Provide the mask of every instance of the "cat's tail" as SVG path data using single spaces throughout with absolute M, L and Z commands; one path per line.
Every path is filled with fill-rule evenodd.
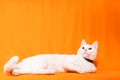
M 12 59 L 11 57 L 9 61 L 8 59 L 8 62 L 4 65 L 3 69 L 4 73 L 11 73 L 13 68 L 17 63 L 19 59 L 19 57 L 17 56 L 13 56 Z

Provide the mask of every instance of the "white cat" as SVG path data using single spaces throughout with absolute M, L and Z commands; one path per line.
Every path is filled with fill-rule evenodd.
M 67 72 L 69 71 L 81 73 L 91 72 L 95 72 L 96 71 L 96 67 L 95 66 L 92 62 L 96 57 L 97 53 L 98 42 L 96 40 L 92 45 L 86 44 L 85 40 L 82 40 L 81 46 L 78 50 L 77 55 L 68 55 L 52 54 L 48 54 L 38 55 L 30 57 L 29 57 L 18 63 L 19 58 L 18 56 L 14 56 L 5 64 L 3 69 L 4 73 L 12 73 L 12 75 L 29 74 L 55 74 L 57 72 Z

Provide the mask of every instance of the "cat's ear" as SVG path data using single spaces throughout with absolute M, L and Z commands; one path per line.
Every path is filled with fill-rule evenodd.
M 98 47 L 98 41 L 94 41 L 96 42 L 93 42 L 92 46 L 97 49 Z
M 83 40 L 82 39 L 81 46 L 86 44 L 86 42 L 87 41 Z

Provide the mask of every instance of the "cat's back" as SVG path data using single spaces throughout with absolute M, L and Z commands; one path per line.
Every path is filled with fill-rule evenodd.
M 72 56 L 73 55 L 61 54 L 44 54 L 40 55 L 34 56 L 34 58 L 42 59 L 53 60 L 58 60 L 61 59 L 59 60 L 67 58 Z
M 50 59 L 48 60 L 53 59 L 55 60 L 64 58 L 71 57 L 73 55 L 61 54 L 42 54 L 38 55 L 30 57 L 24 59 L 24 61 L 29 60 L 41 60 Z

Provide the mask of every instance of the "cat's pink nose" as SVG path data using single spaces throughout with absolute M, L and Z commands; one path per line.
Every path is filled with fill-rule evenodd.
M 87 51 L 87 49 L 83 50 L 86 51 Z

